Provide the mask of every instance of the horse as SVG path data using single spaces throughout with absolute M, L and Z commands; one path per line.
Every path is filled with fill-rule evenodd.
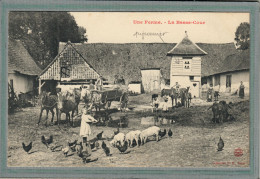
M 173 103 L 175 100 L 175 105 L 177 108 L 177 102 L 178 94 L 176 89 L 172 87 L 171 89 L 163 89 L 161 92 L 161 97 L 165 96 L 166 95 L 170 96 L 172 100 L 172 105 L 173 107 Z
M 187 108 L 188 108 L 190 107 L 191 97 L 192 99 L 191 94 L 189 91 L 189 88 L 191 87 L 186 87 L 188 88 L 180 88 L 179 91 L 180 91 L 181 105 Z
M 39 96 L 39 102 L 41 106 L 40 115 L 37 125 L 38 123 L 38 126 L 41 120 L 43 110 L 46 110 L 46 124 L 44 125 L 47 125 L 48 114 L 50 110 L 52 114 L 51 124 L 52 122 L 53 124 L 54 113 L 53 109 L 55 108 L 56 109 L 57 121 L 58 119 L 58 106 L 57 108 L 58 99 L 56 95 L 51 95 L 45 91 L 43 91 Z
M 78 104 L 76 95 L 74 90 L 74 92 L 72 93 L 68 92 L 64 94 L 65 93 L 58 93 L 58 106 L 57 104 L 58 112 L 58 126 L 61 119 L 61 114 L 64 113 L 66 114 L 66 120 L 68 123 L 69 125 L 70 121 L 70 112 L 72 112 L 71 116 L 72 120 L 72 127 L 73 125 L 73 119 L 74 113 L 78 108 Z

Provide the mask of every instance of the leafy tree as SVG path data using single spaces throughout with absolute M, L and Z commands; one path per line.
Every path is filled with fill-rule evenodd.
M 78 26 L 73 16 L 66 12 L 15 12 L 13 11 L 9 13 L 9 38 L 21 40 L 32 57 L 40 64 L 44 67 L 49 64 L 52 59 L 58 54 L 58 50 L 59 42 L 65 42 L 70 41 L 75 43 L 78 42 L 83 42 L 87 41 L 86 33 L 86 29 Z
M 250 24 L 246 22 L 244 22 L 240 24 L 237 29 L 235 33 L 235 37 L 236 45 L 238 48 L 239 49 L 244 50 L 249 48 L 250 44 Z

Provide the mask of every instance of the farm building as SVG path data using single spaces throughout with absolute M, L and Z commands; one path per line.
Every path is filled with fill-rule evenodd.
M 144 92 L 151 92 L 155 90 L 160 91 L 161 89 L 161 83 L 163 82 L 162 77 L 161 71 L 160 68 L 147 68 L 145 69 L 141 69 L 142 82 L 142 86 L 144 90 Z
M 36 89 L 38 85 L 36 79 L 39 74 L 41 70 L 30 55 L 20 40 L 15 40 L 9 39 L 8 44 L 8 83 L 13 90 L 14 88 L 14 92 L 18 95 L 22 93 L 32 92 Z
M 227 56 L 218 69 L 210 74 L 210 75 L 203 77 L 206 82 L 207 80 L 207 84 L 212 84 L 215 90 L 218 91 L 228 93 L 234 93 L 239 89 L 240 83 L 242 80 L 245 87 L 245 94 L 249 95 L 249 88 L 250 70 L 249 72 L 250 64 L 250 54 L 249 50 L 239 51 L 237 49 L 237 52 L 231 55 Z
M 97 80 L 101 76 L 87 61 L 74 47 L 72 43 L 69 42 L 59 50 L 59 53 L 49 65 L 43 70 L 39 76 L 39 86 L 40 84 L 39 90 L 42 86 L 42 88 L 47 91 L 55 92 L 56 86 L 63 88 L 71 88 L 78 87 L 82 85 L 85 85 Z
M 205 55 L 207 55 L 207 53 L 189 39 L 187 33 L 186 34 L 186 35 L 182 40 L 181 42 L 177 44 L 174 48 L 167 53 L 168 54 L 166 55 L 171 57 L 170 84 L 171 87 L 175 85 L 177 81 L 181 88 L 183 88 L 190 87 L 190 91 L 193 97 L 199 97 L 200 95 L 201 83 L 201 57 Z
M 105 78 L 107 79 L 109 84 L 112 84 L 115 79 L 115 75 L 121 76 L 124 78 L 127 85 L 132 81 L 141 81 L 142 77 L 140 69 L 151 68 L 160 68 L 162 79 L 171 79 L 171 68 L 172 56 L 167 56 L 167 53 L 177 44 L 171 43 L 131 43 L 123 44 L 101 43 L 69 43 L 82 58 L 86 59 L 88 64 Z M 201 58 L 201 73 L 202 81 L 203 88 L 207 83 L 206 77 L 210 76 L 220 69 L 227 56 L 237 53 L 234 43 L 213 44 L 203 43 L 196 43 L 195 47 L 197 46 L 204 50 L 208 54 L 201 56 L 194 56 L 194 59 Z M 64 42 L 60 42 L 59 47 L 59 55 L 68 44 Z M 71 80 L 71 82 L 82 83 L 87 81 L 81 80 L 79 81 Z M 57 85 L 58 80 L 48 80 Z M 161 89 L 168 87 L 162 84 Z
M 141 94 L 142 90 L 141 86 L 141 82 L 137 81 L 133 81 L 128 84 L 128 89 L 130 93 L 137 94 Z

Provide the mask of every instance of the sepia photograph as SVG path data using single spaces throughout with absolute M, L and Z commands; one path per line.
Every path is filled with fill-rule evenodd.
M 9 11 L 8 16 L 8 43 L 7 47 L 8 79 L 8 118 L 7 141 L 7 167 L 145 167 L 190 168 L 250 168 L 250 97 L 250 13 L 246 12 L 86 12 L 64 11 Z

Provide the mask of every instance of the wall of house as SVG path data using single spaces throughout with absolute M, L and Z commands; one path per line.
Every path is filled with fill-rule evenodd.
M 14 92 L 18 95 L 22 92 L 23 93 L 25 93 L 33 90 L 33 83 L 36 77 L 35 76 L 31 76 L 15 73 L 9 73 L 8 76 L 8 81 L 10 85 L 10 80 L 14 80 L 13 81 Z
M 142 85 L 145 93 L 146 92 L 150 92 L 154 90 L 161 90 L 161 74 L 160 70 L 155 70 L 156 69 L 152 70 L 141 70 L 142 80 Z
M 184 63 L 189 59 L 183 59 L 183 57 L 172 56 L 171 67 L 171 76 L 174 75 L 187 75 L 194 76 L 201 75 L 201 58 L 199 57 L 192 57 L 192 59 L 190 59 L 190 65 L 189 63 L 190 68 L 189 69 L 185 69 L 186 64 Z
M 245 94 L 248 95 L 249 93 L 249 83 L 250 75 L 249 70 L 245 71 L 241 71 L 229 73 L 223 74 L 220 75 L 220 82 L 219 91 L 222 92 L 228 92 L 233 93 L 237 90 L 239 89 L 240 83 L 242 80 L 245 87 Z M 226 76 L 228 75 L 232 75 L 231 80 L 231 88 L 230 90 L 226 88 Z M 218 87 L 219 86 L 214 87 L 217 89 Z
M 131 85 L 131 82 L 128 86 L 128 90 L 133 93 L 137 94 L 141 94 L 141 83 L 132 83 Z

